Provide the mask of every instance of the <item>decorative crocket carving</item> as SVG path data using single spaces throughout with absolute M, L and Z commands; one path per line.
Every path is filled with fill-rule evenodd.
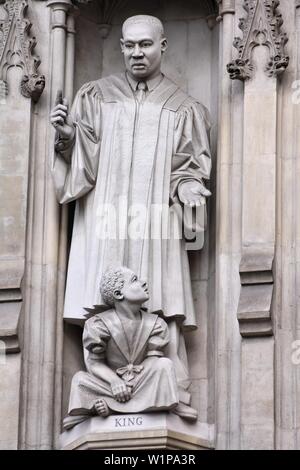
M 252 54 L 254 47 L 261 45 L 268 47 L 270 57 L 265 68 L 267 75 L 271 77 L 276 76 L 284 72 L 289 63 L 289 58 L 285 53 L 284 49 L 288 39 L 286 33 L 282 32 L 282 25 L 283 23 L 282 16 L 277 9 L 280 4 L 280 0 L 245 0 L 244 7 L 247 13 L 246 18 L 241 18 L 239 22 L 239 27 L 243 33 L 243 37 L 236 37 L 233 44 L 238 51 L 238 58 L 234 60 L 227 65 L 227 70 L 231 79 L 245 80 L 251 78 L 254 71 L 254 67 L 252 63 Z
M 28 98 L 32 98 L 34 102 L 37 102 L 42 93 L 45 86 L 45 77 L 37 72 L 40 64 L 40 58 L 33 53 L 36 43 L 36 39 L 30 33 L 32 25 L 30 21 L 25 17 L 28 6 L 28 0 L 5 0 L 4 7 L 7 13 L 7 17 L 0 22 L 0 82 L 5 83 L 8 90 L 7 76 L 8 70 L 12 67 L 19 67 L 23 72 L 23 76 L 21 82 L 21 91 L 22 95 Z

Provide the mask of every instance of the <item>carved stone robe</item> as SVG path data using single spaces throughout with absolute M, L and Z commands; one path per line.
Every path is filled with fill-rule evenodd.
M 148 282 L 150 297 L 147 307 L 152 312 L 163 313 L 164 317 L 176 317 L 182 320 L 183 327 L 192 328 L 196 327 L 187 254 L 184 239 L 179 239 L 175 233 L 181 222 L 174 211 L 171 216 L 170 205 L 178 203 L 177 188 L 181 181 L 209 179 L 211 164 L 207 133 L 208 121 L 206 109 L 190 97 L 166 77 L 148 95 L 142 104 L 138 103 L 125 74 L 111 76 L 85 85 L 78 92 L 72 108 L 72 114 L 76 129 L 76 136 L 73 142 L 59 141 L 52 168 L 58 200 L 62 204 L 77 200 L 67 279 L 65 307 L 65 318 L 75 322 L 82 320 L 88 311 L 95 312 L 106 309 L 100 296 L 99 285 L 102 274 L 109 266 L 127 266 Z M 161 207 L 161 214 L 157 217 Z
M 134 339 L 131 343 L 128 339 L 126 322 L 122 322 L 114 310 L 110 310 L 96 315 L 86 321 L 83 336 L 83 343 L 87 370 L 91 372 L 91 364 L 97 365 L 98 361 L 103 361 L 125 381 L 132 389 L 132 397 L 127 403 L 121 403 L 112 398 L 111 385 L 105 376 L 99 378 L 89 372 L 78 372 L 73 378 L 71 389 L 69 405 L 69 415 L 95 414 L 94 407 L 95 401 L 100 398 L 104 398 L 111 410 L 120 413 L 129 413 L 167 409 L 174 407 L 179 402 L 175 371 L 171 360 L 164 357 L 164 349 L 169 340 L 168 333 L 168 328 L 165 322 L 156 315 L 147 313 L 141 311 L 141 320 Z M 148 357 L 152 357 L 154 362 L 148 365 L 144 360 Z

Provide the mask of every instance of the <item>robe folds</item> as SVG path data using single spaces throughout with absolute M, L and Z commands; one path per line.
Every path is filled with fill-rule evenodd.
M 74 376 L 72 381 L 69 405 L 69 416 L 95 414 L 94 404 L 98 399 L 103 398 L 111 410 L 118 413 L 133 413 L 147 411 L 173 409 L 179 402 L 176 378 L 174 367 L 170 359 L 164 357 L 164 349 L 169 340 L 168 333 L 168 328 L 164 320 L 153 314 L 141 312 L 141 320 L 134 339 L 131 343 L 126 335 L 126 322 L 122 323 L 122 321 L 113 309 L 96 315 L 86 321 L 83 336 L 83 343 L 87 370 L 90 371 L 94 364 L 93 373 L 85 372 L 79 372 Z M 111 385 L 103 373 L 101 377 L 94 376 L 98 361 L 104 361 L 109 368 L 114 371 L 132 388 L 132 394 L 131 399 L 124 403 L 120 403 L 112 396 Z M 147 358 L 151 358 L 151 363 L 147 362 Z
M 99 287 L 102 274 L 108 267 L 125 265 L 148 283 L 150 299 L 146 305 L 149 311 L 163 315 L 167 319 L 176 318 L 181 320 L 183 328 L 192 329 L 196 326 L 187 253 L 184 237 L 180 237 L 181 220 L 172 209 L 179 202 L 177 194 L 178 185 L 184 180 L 196 180 L 201 182 L 210 177 L 211 163 L 208 136 L 209 121 L 206 109 L 185 93 L 165 76 L 142 104 L 138 103 L 124 73 L 108 77 L 84 85 L 77 94 L 71 112 L 75 124 L 76 134 L 72 142 L 58 140 L 52 169 L 58 201 L 63 204 L 76 200 L 75 216 L 68 270 L 64 316 L 71 321 L 80 322 L 86 318 L 87 312 L 95 313 L 107 309 L 101 298 Z

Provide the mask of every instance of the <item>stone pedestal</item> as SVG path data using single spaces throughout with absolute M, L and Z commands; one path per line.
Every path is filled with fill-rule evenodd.
M 70 430 L 63 433 L 60 439 L 61 449 L 66 450 L 86 450 L 90 449 L 94 450 L 107 449 L 121 450 L 152 449 L 173 449 L 206 450 L 214 448 L 214 427 L 205 423 L 196 422 L 191 424 L 184 421 L 174 414 L 163 412 L 145 414 L 113 415 L 107 418 L 95 417 L 89 419 Z

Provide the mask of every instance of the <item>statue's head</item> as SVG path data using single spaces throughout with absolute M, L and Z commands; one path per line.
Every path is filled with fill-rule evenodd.
M 148 80 L 159 75 L 161 68 L 162 54 L 167 50 L 167 40 L 164 34 L 164 29 L 160 20 L 156 17 L 145 15 L 139 15 L 128 18 L 124 23 L 122 30 L 121 49 L 124 56 L 125 64 L 128 73 L 134 78 L 138 80 Z
M 115 306 L 116 302 L 128 302 L 128 303 L 141 305 L 149 299 L 148 289 L 146 282 L 140 280 L 136 274 L 131 270 L 125 267 L 119 267 L 114 269 L 108 269 L 103 275 L 100 284 L 100 291 L 104 302 L 111 307 Z

